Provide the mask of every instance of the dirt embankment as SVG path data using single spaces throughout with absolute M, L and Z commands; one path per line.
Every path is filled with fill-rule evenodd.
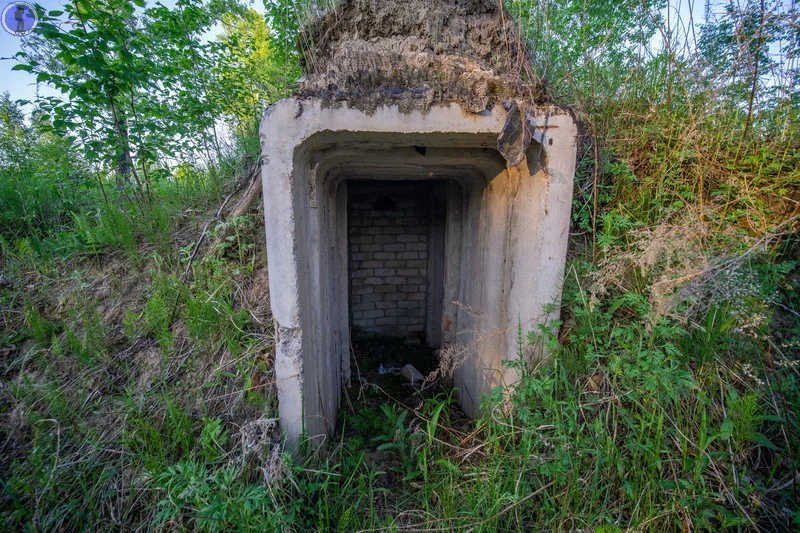
M 508 14 L 494 0 L 346 0 L 314 22 L 300 37 L 305 75 L 297 92 L 300 97 L 320 97 L 331 106 L 344 101 L 371 114 L 378 106 L 396 104 L 401 110 L 428 109 L 433 105 L 450 102 L 457 103 L 470 112 L 479 113 L 500 100 L 513 99 L 538 104 L 548 100 L 541 80 L 531 79 L 528 56 Z

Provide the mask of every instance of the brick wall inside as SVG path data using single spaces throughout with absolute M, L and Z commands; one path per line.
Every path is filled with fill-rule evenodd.
M 348 183 L 348 222 L 350 298 L 350 320 L 354 334 L 362 333 L 402 337 L 418 336 L 425 333 L 428 265 L 428 244 L 431 232 L 431 186 L 429 182 L 355 182 Z

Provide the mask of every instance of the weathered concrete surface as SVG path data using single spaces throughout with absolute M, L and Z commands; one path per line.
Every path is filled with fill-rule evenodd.
M 270 108 L 261 129 L 264 158 L 263 177 L 271 304 L 277 327 L 276 370 L 281 428 L 292 447 L 305 438 L 319 445 L 333 428 L 343 380 L 349 379 L 349 322 L 347 267 L 347 180 L 447 180 L 443 197 L 445 258 L 441 326 L 441 344 L 454 347 L 463 360 L 453 376 L 463 408 L 473 417 L 478 414 L 481 397 L 497 386 L 518 379 L 512 370 L 502 367 L 502 361 L 516 356 L 516 335 L 518 322 L 528 331 L 556 317 L 558 312 L 544 313 L 545 304 L 559 305 L 568 234 L 577 133 L 573 118 L 566 112 L 553 107 L 537 108 L 526 115 L 533 139 L 521 164 L 510 168 L 497 151 L 497 139 L 506 121 L 506 111 L 497 104 L 479 114 L 469 114 L 455 104 L 433 107 L 427 112 L 401 113 L 397 107 L 379 107 L 370 114 L 350 107 L 326 108 L 319 99 L 287 99 Z

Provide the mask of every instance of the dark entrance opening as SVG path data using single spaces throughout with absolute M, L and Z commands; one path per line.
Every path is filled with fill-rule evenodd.
M 437 366 L 437 351 L 441 343 L 444 290 L 444 251 L 447 180 L 348 180 L 347 188 L 349 316 L 354 375 L 400 396 L 413 391 L 407 387 L 408 379 L 401 375 L 402 367 L 411 363 L 424 377 Z
M 441 340 L 442 304 L 444 288 L 445 183 L 428 180 L 403 181 L 348 181 L 348 235 L 349 313 L 352 339 L 378 336 L 402 339 L 418 339 L 431 347 L 438 347 Z

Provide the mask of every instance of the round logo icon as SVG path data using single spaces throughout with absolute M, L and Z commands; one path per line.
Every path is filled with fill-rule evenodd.
M 1 22 L 3 27 L 8 33 L 18 36 L 22 36 L 30 34 L 35 28 L 39 21 L 38 14 L 35 7 L 30 3 L 23 1 L 17 1 L 9 4 L 3 9 Z

